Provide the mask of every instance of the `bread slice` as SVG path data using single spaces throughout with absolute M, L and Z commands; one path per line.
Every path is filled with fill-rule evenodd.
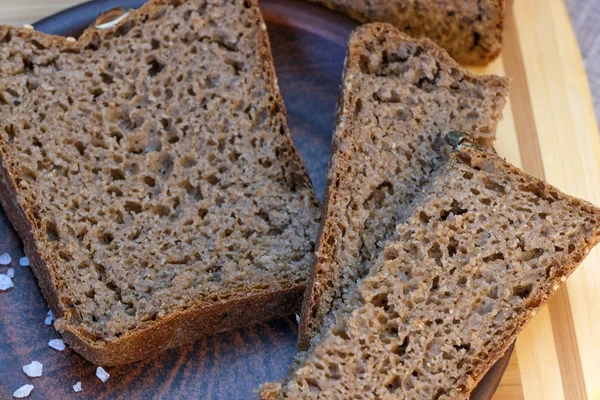
M 111 365 L 134 361 L 206 335 L 298 312 L 306 281 L 318 225 L 318 204 L 308 176 L 288 131 L 284 106 L 277 85 L 265 26 L 255 0 L 233 0 L 221 2 L 153 0 L 110 29 L 89 28 L 78 41 L 10 27 L 0 27 L 0 138 L 2 203 L 22 239 L 45 297 L 57 319 L 56 326 L 74 349 L 96 364 Z
M 421 0 L 417 1 L 407 0 L 310 0 L 341 12 L 360 22 L 385 22 L 394 25 L 405 33 L 415 37 L 427 37 L 442 47 L 461 64 L 472 65 L 486 65 L 499 55 L 502 45 L 503 28 L 506 4 L 506 0 Z
M 428 181 L 431 175 L 444 160 L 440 150 L 441 134 L 454 130 L 471 132 L 480 146 L 490 146 L 494 140 L 496 127 L 501 118 L 508 90 L 507 79 L 495 76 L 474 76 L 456 64 L 447 53 L 430 41 L 412 39 L 390 25 L 373 22 L 358 28 L 350 36 L 344 78 L 323 209 L 323 220 L 316 250 L 315 264 L 304 300 L 298 347 L 303 350 L 308 348 L 310 339 L 317 333 L 336 303 L 357 280 L 366 274 L 395 228 L 401 214 Z
M 299 362 L 299 366 L 283 385 L 270 385 L 262 398 L 352 398 L 357 394 L 370 393 L 370 398 L 393 399 L 468 399 L 471 391 L 486 372 L 504 353 L 524 326 L 574 270 L 600 238 L 600 210 L 587 202 L 573 198 L 515 168 L 493 153 L 461 144 L 410 208 L 408 219 L 397 226 L 397 239 L 389 241 L 369 275 L 362 281 L 340 310 L 334 323 L 324 329 L 318 343 Z

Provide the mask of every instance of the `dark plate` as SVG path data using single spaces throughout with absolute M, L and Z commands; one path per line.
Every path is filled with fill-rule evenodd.
M 0 295 L 0 398 L 9 399 L 17 388 L 26 383 L 36 385 L 30 398 L 45 399 L 147 399 L 151 398 L 248 399 L 254 397 L 253 392 L 261 383 L 283 377 L 295 354 L 297 326 L 293 317 L 219 335 L 157 355 L 151 359 L 119 367 L 106 368 L 111 375 L 107 383 L 101 383 L 95 376 L 95 367 L 71 350 L 56 352 L 47 346 L 48 340 L 59 337 L 53 328 L 44 325 L 47 308 L 30 270 L 16 265 L 15 289 Z M 356 23 L 338 14 L 305 2 L 289 0 L 262 0 L 261 5 L 269 30 L 279 82 L 289 115 L 289 124 L 296 143 L 307 165 L 318 194 L 322 196 L 333 128 L 347 36 Z M 80 5 L 35 23 L 36 29 L 53 34 L 76 36 L 94 21 L 99 14 L 116 7 L 135 8 L 143 4 L 143 0 L 99 0 Z M 490 400 L 510 359 L 511 348 L 506 356 L 493 366 L 473 394 L 472 399 Z M 21 243 L 4 215 L 0 211 L 0 254 L 8 250 L 15 260 L 22 256 Z M 36 359 L 45 365 L 42 378 L 28 379 L 20 368 Z M 78 381 L 82 382 L 83 392 L 75 395 L 71 387 Z

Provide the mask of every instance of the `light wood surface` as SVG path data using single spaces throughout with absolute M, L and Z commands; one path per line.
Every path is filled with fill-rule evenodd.
M 497 150 L 508 160 L 566 192 L 600 205 L 600 137 L 582 61 L 563 0 L 523 0 L 516 2 L 507 20 L 505 46 L 502 56 L 491 65 L 475 72 L 505 74 L 512 78 L 511 97 L 498 133 Z M 494 400 L 543 399 L 600 399 L 600 249 L 596 249 L 547 306 L 541 311 L 519 337 L 514 355 L 495 396 Z M 31 22 L 82 1 L 74 0 L 0 0 L 0 23 L 19 25 Z

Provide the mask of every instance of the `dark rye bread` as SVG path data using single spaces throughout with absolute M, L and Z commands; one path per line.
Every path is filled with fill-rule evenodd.
M 415 37 L 427 37 L 442 47 L 461 64 L 472 65 L 486 65 L 499 55 L 502 45 L 502 38 L 506 0 L 310 0 L 344 13 L 360 22 L 385 22 L 394 25 L 405 33 Z
M 56 326 L 73 348 L 95 364 L 110 365 L 133 361 L 206 335 L 298 312 L 307 277 L 318 224 L 318 205 L 307 174 L 287 129 L 284 105 L 277 86 L 265 25 L 254 0 L 204 1 L 153 0 L 110 30 L 88 29 L 77 42 L 24 29 L 0 27 L 0 138 L 2 203 L 23 240 L 43 292 L 57 318 Z
M 320 399 L 344 398 L 415 399 L 468 399 L 471 391 L 486 372 L 504 353 L 525 325 L 574 270 L 600 238 L 600 210 L 587 202 L 573 198 L 515 168 L 493 153 L 462 145 L 436 173 L 431 183 L 409 208 L 407 220 L 397 226 L 397 239 L 389 242 L 369 274 L 341 308 L 334 323 L 322 331 L 319 342 L 306 354 L 300 356 L 297 367 L 283 384 L 269 384 L 263 393 L 263 398 Z
M 459 66 L 441 49 L 429 40 L 413 40 L 388 24 L 372 23 L 358 28 L 350 35 L 346 65 L 326 189 L 322 223 L 316 251 L 315 263 L 304 300 L 300 327 L 299 348 L 306 351 L 310 340 L 319 330 L 327 316 L 349 288 L 368 271 L 397 224 L 400 215 L 428 181 L 432 172 L 441 164 L 444 155 L 439 152 L 442 133 L 454 130 L 470 131 L 481 146 L 491 146 L 507 95 L 508 83 L 505 78 L 494 76 L 475 76 Z

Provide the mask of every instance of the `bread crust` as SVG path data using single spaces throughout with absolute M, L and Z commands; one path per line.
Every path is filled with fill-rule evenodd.
M 310 314 L 318 307 L 322 291 L 327 290 L 327 282 L 330 278 L 327 264 L 332 261 L 334 244 L 328 244 L 334 241 L 336 222 L 333 217 L 333 209 L 339 196 L 335 188 L 337 180 L 342 179 L 347 166 L 350 162 L 351 154 L 345 154 L 339 148 L 341 139 L 347 137 L 355 115 L 356 96 L 352 89 L 356 87 L 353 78 L 361 74 L 358 52 L 355 43 L 363 37 L 376 36 L 388 37 L 392 34 L 407 40 L 414 40 L 408 36 L 402 33 L 390 24 L 377 22 L 364 25 L 354 30 L 348 41 L 348 51 L 342 81 L 342 89 L 338 106 L 336 129 L 333 136 L 331 156 L 321 213 L 321 224 L 317 240 L 311 273 L 307 286 L 302 307 L 302 315 L 299 328 L 298 349 L 305 350 L 309 349 L 311 339 L 317 332 L 319 322 L 314 321 Z M 440 63 L 448 63 L 459 66 L 450 56 L 429 39 L 420 39 L 419 43 L 433 52 Z M 497 85 L 508 86 L 508 79 L 495 76 L 477 76 L 482 85 Z M 482 139 L 482 145 L 491 146 L 494 140 Z
M 249 289 L 245 292 L 237 293 L 229 299 L 212 302 L 195 301 L 186 309 L 174 312 L 162 319 L 134 329 L 111 341 L 100 341 L 94 338 L 81 326 L 70 324 L 68 312 L 61 299 L 61 294 L 56 283 L 54 265 L 58 264 L 58 257 L 36 245 L 35 229 L 36 222 L 29 209 L 27 200 L 20 197 L 15 183 L 16 173 L 10 171 L 11 155 L 2 139 L 0 139 L 0 200 L 10 221 L 23 241 L 26 254 L 30 257 L 31 266 L 44 296 L 57 319 L 56 327 L 70 346 L 88 360 L 99 365 L 110 366 L 128 363 L 149 357 L 158 352 L 194 341 L 205 336 L 293 314 L 299 310 L 305 285 L 296 283 L 279 290 Z M 263 69 L 268 77 L 269 90 L 273 97 L 273 124 L 279 121 L 288 150 L 289 167 L 285 172 L 285 178 L 291 186 L 311 188 L 312 203 L 317 211 L 319 206 L 306 168 L 292 140 L 288 126 L 285 106 L 278 87 L 269 40 L 265 25 L 256 0 L 245 0 L 245 6 L 255 9 L 260 55 Z M 132 10 L 127 18 L 109 30 L 99 31 L 91 27 L 83 33 L 79 40 L 74 42 L 63 37 L 48 35 L 25 28 L 0 27 L 0 38 L 7 32 L 44 43 L 48 43 L 64 51 L 78 52 L 88 44 L 108 39 L 124 24 L 140 23 L 144 14 L 159 15 L 164 6 L 180 4 L 180 0 L 152 0 L 137 10 Z
M 502 46 L 502 36 L 507 7 L 507 0 L 486 0 L 477 2 L 477 6 L 480 10 L 479 21 L 483 26 L 476 31 L 474 22 L 472 31 L 467 31 L 458 37 L 442 32 L 427 31 L 427 28 L 432 29 L 446 22 L 448 28 L 462 27 L 460 22 L 448 14 L 447 5 L 453 1 L 439 2 L 435 0 L 424 2 L 426 11 L 423 15 L 412 18 L 408 18 L 395 8 L 400 9 L 412 2 L 405 0 L 394 0 L 387 2 L 368 0 L 309 0 L 345 14 L 361 23 L 374 22 L 386 22 L 394 25 L 412 36 L 427 37 L 448 51 L 452 57 L 463 65 L 485 66 L 495 59 L 500 53 Z M 489 17 L 487 23 L 483 22 L 481 2 L 488 6 Z M 471 36 L 475 37 L 474 44 L 467 47 L 465 43 L 461 43 L 458 39 L 464 39 Z M 411 20 L 417 22 L 412 25 Z M 454 1 L 458 6 L 458 1 Z

